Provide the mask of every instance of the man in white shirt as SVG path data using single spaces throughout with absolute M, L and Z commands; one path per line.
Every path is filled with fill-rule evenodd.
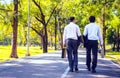
M 100 40 L 100 45 L 102 46 L 103 45 L 103 41 L 102 36 L 100 32 L 100 28 L 97 24 L 93 23 L 95 22 L 95 17 L 94 16 L 90 16 L 89 18 L 90 24 L 86 25 L 84 31 L 84 36 L 87 36 L 88 39 L 86 48 L 87 52 L 86 57 L 86 64 L 89 72 L 90 71 L 91 71 L 92 68 L 92 73 L 96 73 L 96 70 L 95 69 L 97 65 L 97 61 L 98 51 L 98 40 Z M 91 57 L 91 49 L 92 51 L 92 60 Z M 91 64 L 92 62 L 92 66 Z
M 79 36 L 80 38 L 81 34 L 81 33 L 78 25 L 74 24 L 76 23 L 75 17 L 70 17 L 70 22 L 67 26 L 66 25 L 64 29 L 63 40 L 63 45 L 66 45 L 67 49 L 67 54 L 69 63 L 70 71 L 71 72 L 73 72 L 75 68 L 75 71 L 78 71 L 78 51 L 77 53 L 78 45 L 77 46 L 78 40 L 77 42 Z

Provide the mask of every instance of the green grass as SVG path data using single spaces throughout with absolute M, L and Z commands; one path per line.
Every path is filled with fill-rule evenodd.
M 111 50 L 112 46 L 109 44 L 110 45 L 106 45 L 106 50 Z
M 0 46 L 0 62 L 3 62 L 8 60 L 12 60 L 10 57 L 9 59 L 11 51 L 11 46 Z M 26 52 L 27 48 L 25 47 L 21 47 L 20 45 L 17 49 L 17 54 L 19 58 L 24 57 L 25 57 Z M 40 47 L 30 47 L 30 55 L 33 56 L 31 55 L 43 54 L 42 49 L 41 51 Z M 48 52 L 55 52 L 55 50 L 54 50 L 50 48 L 49 48 Z
M 114 62 L 118 62 L 116 63 L 120 64 L 120 52 L 115 52 L 109 51 L 111 52 L 106 52 L 106 58 L 108 58 L 114 61 Z

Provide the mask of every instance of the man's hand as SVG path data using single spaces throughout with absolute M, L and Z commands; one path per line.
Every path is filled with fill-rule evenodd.
M 80 43 L 80 46 L 84 46 L 84 43 Z
M 103 46 L 104 45 L 100 44 L 100 47 L 103 48 Z
M 66 44 L 63 44 L 63 47 L 66 47 Z

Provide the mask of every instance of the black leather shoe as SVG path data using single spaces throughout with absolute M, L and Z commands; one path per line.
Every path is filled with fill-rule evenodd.
M 91 71 L 91 69 L 89 68 L 86 69 L 89 71 Z
M 69 72 L 74 72 L 73 69 L 70 69 Z
M 78 73 L 79 73 L 79 69 L 77 68 L 75 68 L 75 72 Z
M 93 70 L 90 72 L 95 73 L 96 73 L 96 70 Z
M 77 67 L 76 66 L 75 71 L 79 71 Z

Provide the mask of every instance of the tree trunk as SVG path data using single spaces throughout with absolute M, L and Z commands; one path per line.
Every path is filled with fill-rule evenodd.
M 105 51 L 106 50 L 105 43 L 106 32 L 105 19 L 105 5 L 102 10 L 102 19 L 103 31 L 103 44 L 104 52 L 104 56 L 106 54 Z
M 118 30 L 117 31 L 118 35 L 117 40 L 117 50 L 119 53 L 119 50 L 120 46 L 119 48 L 120 43 L 119 32 L 119 27 L 117 28 Z
M 61 44 L 61 48 L 62 50 L 64 48 L 63 43 L 63 34 L 61 28 L 61 23 L 59 21 L 59 25 L 58 29 L 59 27 L 60 37 Z
M 40 40 L 41 44 L 40 45 L 40 49 L 43 49 L 42 44 L 43 46 L 43 40 L 41 36 Z
M 12 51 L 10 57 L 13 58 L 18 58 L 17 53 L 17 34 L 18 20 L 18 0 L 14 0 L 14 11 L 13 22 L 12 27 L 13 31 L 12 36 Z
M 57 50 L 57 17 L 55 15 L 55 50 Z
M 48 27 L 44 26 L 44 35 L 42 36 L 43 48 L 43 53 L 47 53 L 48 51 L 47 47 L 48 45 L 48 39 L 47 32 L 47 28 Z
M 46 35 L 42 36 L 43 48 L 43 53 L 47 53 L 47 47 L 46 36 L 44 36 Z
M 112 50 L 115 51 L 115 40 L 113 46 Z
M 51 34 L 50 37 L 50 44 L 49 42 L 51 49 L 53 46 L 53 38 Z

